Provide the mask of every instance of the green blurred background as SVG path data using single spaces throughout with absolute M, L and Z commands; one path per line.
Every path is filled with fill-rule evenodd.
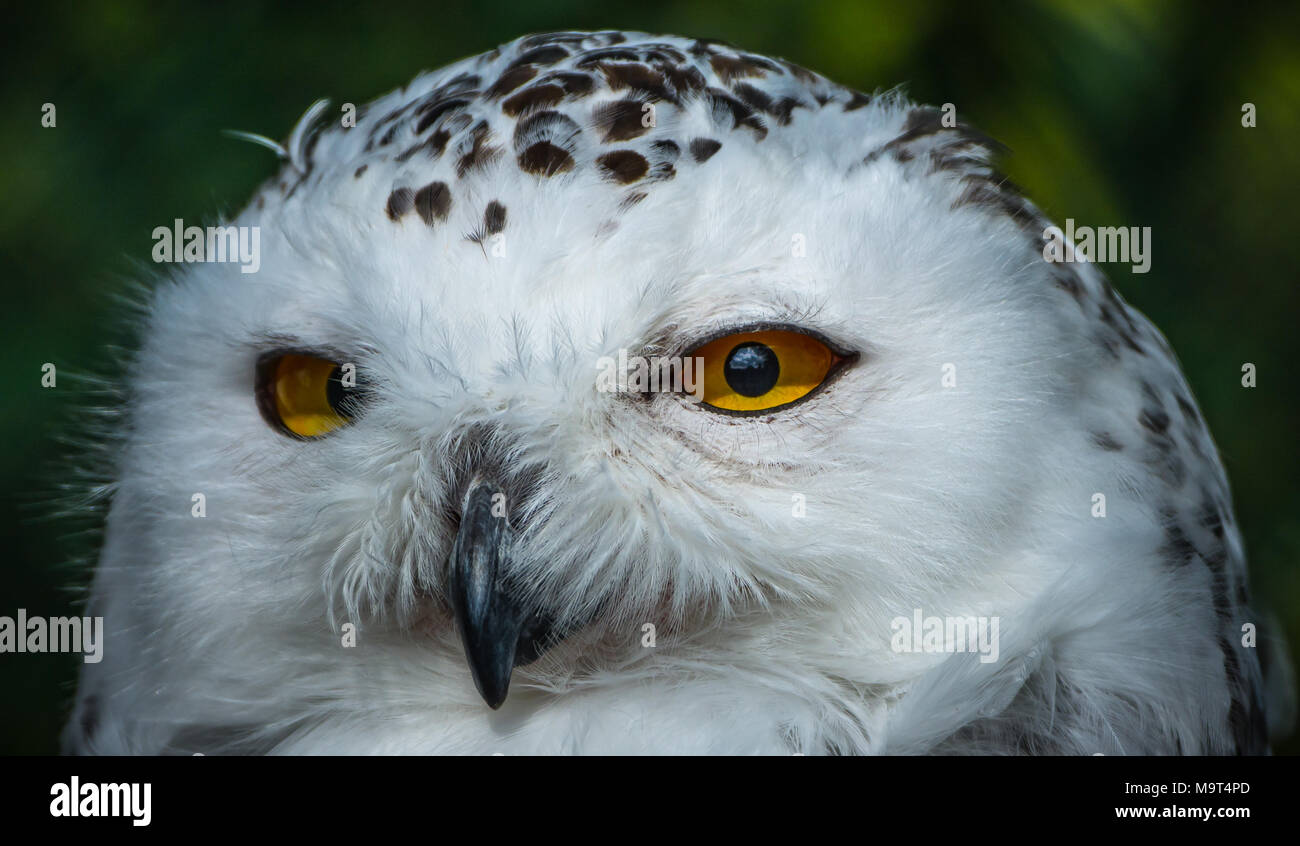
M 424 3 L 212 4 L 187 8 L 136 3 L 33 4 L 6 12 L 8 45 L 0 53 L 0 285 L 4 302 L 0 365 L 10 378 L 0 430 L 0 614 L 72 614 L 81 559 L 93 557 L 94 519 L 51 517 L 51 498 L 69 475 L 57 461 L 70 452 L 58 439 L 90 401 L 71 374 L 105 370 L 106 345 L 124 340 L 116 297 L 149 274 L 150 230 L 177 217 L 197 220 L 237 209 L 275 166 L 273 155 L 220 134 L 227 127 L 283 138 L 313 99 L 363 103 L 427 70 L 533 31 L 624 28 L 724 39 L 752 51 L 780 55 L 866 92 L 903 83 L 918 101 L 956 104 L 960 115 L 1010 146 L 1006 170 L 1052 218 L 1085 224 L 1151 226 L 1154 257 L 1150 274 L 1132 275 L 1125 264 L 1106 267 L 1119 290 L 1163 329 L 1177 351 L 1223 453 L 1250 558 L 1255 594 L 1282 616 L 1292 653 L 1300 653 L 1300 510 L 1294 342 L 1298 309 L 1296 191 L 1300 178 L 1300 4 L 1193 6 L 1176 2 L 957 3 L 770 0 L 751 4 L 574 0 Z M 0 753 L 55 752 L 79 656 L 0 655 Z M 43 362 L 59 365 L 58 388 L 39 387 Z M 1241 388 L 1241 363 L 1257 364 L 1258 388 Z M 57 129 L 40 127 L 41 106 L 57 105 Z M 1241 127 L 1245 102 L 1257 106 L 1257 128 Z M 1294 737 L 1276 751 L 1300 752 Z

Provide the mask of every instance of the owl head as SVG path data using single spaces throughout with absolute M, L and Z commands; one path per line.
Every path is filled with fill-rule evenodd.
M 1219 594 L 1234 608 L 1244 576 L 1221 468 L 1164 339 L 1089 265 L 1044 260 L 1044 218 L 991 165 L 998 148 L 952 108 L 920 108 L 896 92 L 862 95 L 796 65 L 707 41 L 606 31 L 532 36 L 426 75 L 364 107 L 314 107 L 281 149 L 286 163 L 235 219 L 201 233 L 203 261 L 184 260 L 182 227 L 128 368 L 128 421 L 116 442 L 115 491 L 91 605 L 108 629 L 104 660 L 84 675 L 68 743 L 80 751 L 928 751 L 956 743 L 1106 751 L 1151 737 L 1211 750 L 1233 742 L 1226 719 L 1252 668 L 1226 682 Z M 931 615 L 1001 619 L 997 658 L 897 648 L 894 620 Z M 217 258 L 214 243 L 256 247 L 243 263 Z M 1170 560 L 1220 555 L 1223 575 Z M 1108 497 L 1109 516 L 1096 519 L 1094 493 Z

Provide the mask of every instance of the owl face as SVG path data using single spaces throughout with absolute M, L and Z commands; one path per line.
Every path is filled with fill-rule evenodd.
M 699 749 L 869 748 L 890 701 L 860 691 L 906 683 L 940 659 L 891 651 L 889 621 L 901 614 L 989 611 L 1016 619 L 1073 560 L 1050 553 L 1054 540 L 1080 531 L 1099 460 L 1092 422 L 1075 400 L 1109 353 L 1080 303 L 1109 289 L 1093 272 L 1043 263 L 1037 213 L 989 169 L 990 141 L 896 96 L 868 98 L 787 63 L 690 40 L 601 33 L 526 39 L 427 76 L 363 109 L 352 127 L 315 116 L 290 139 L 289 163 L 233 223 L 260 229 L 260 270 L 195 264 L 157 291 L 133 373 L 132 414 L 97 592 L 110 628 L 103 699 L 131 672 L 150 678 L 159 716 L 134 727 L 140 747 L 297 748 L 328 735 L 332 749 L 480 750 L 508 735 L 524 749 L 550 750 L 547 728 L 584 718 L 591 743 L 630 744 L 614 696 L 640 689 L 641 748 L 687 730 Z M 718 727 L 743 702 L 754 724 L 738 734 Z

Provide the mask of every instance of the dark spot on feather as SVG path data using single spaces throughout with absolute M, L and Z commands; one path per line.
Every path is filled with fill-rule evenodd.
M 844 111 L 853 111 L 868 106 L 872 101 L 872 97 L 854 89 L 849 100 L 844 106 Z
M 461 131 L 468 127 L 473 123 L 473 119 L 469 113 L 465 112 L 458 112 L 446 118 L 442 123 L 440 128 L 446 130 L 452 137 Z
M 669 140 L 662 140 L 654 142 L 651 146 L 653 151 L 665 160 L 670 162 L 675 161 L 680 155 L 680 148 L 678 144 Z
M 973 174 L 963 178 L 965 186 L 961 195 L 950 206 L 954 210 L 964 206 L 982 207 L 1007 217 L 1026 229 L 1031 229 L 1035 218 L 1018 194 L 1017 187 L 1001 177 L 994 179 L 980 175 Z
M 590 93 L 596 83 L 590 75 L 584 73 L 565 71 L 557 71 L 546 76 L 538 83 L 553 84 L 558 84 L 563 90 L 566 95 L 582 96 Z
M 619 207 L 620 211 L 626 211 L 646 198 L 646 192 L 634 192 L 627 195 L 621 203 Z
M 1230 592 L 1225 573 L 1220 570 L 1212 573 L 1212 597 L 1214 609 L 1221 620 L 1228 621 L 1232 613 L 1232 605 L 1230 597 Z
M 1176 567 L 1180 567 L 1189 563 L 1197 552 L 1181 527 L 1175 522 L 1168 522 L 1165 527 L 1165 544 L 1162 548 L 1162 554 L 1168 562 Z
M 550 107 L 562 101 L 565 96 L 565 90 L 559 85 L 539 84 L 523 89 L 503 102 L 502 108 L 505 113 L 512 116 L 516 116 L 524 112 Z
M 691 141 L 689 147 L 692 155 L 696 162 L 703 163 L 712 157 L 721 147 L 721 143 L 713 139 L 705 138 L 696 138 Z
M 778 121 L 782 125 L 787 125 L 791 122 L 793 109 L 797 107 L 806 107 L 806 105 L 791 97 L 783 97 L 774 104 L 771 113 Z
M 817 75 L 808 69 L 789 61 L 781 60 L 781 64 L 797 79 L 806 85 L 811 85 L 817 82 Z
M 803 105 L 793 98 L 789 96 L 775 99 L 751 84 L 741 82 L 732 87 L 733 92 L 752 108 L 766 113 L 776 118 L 781 125 L 786 125 L 790 123 L 793 109 Z
M 628 89 L 645 94 L 651 99 L 665 100 L 675 102 L 679 99 L 670 86 L 666 74 L 642 64 L 626 63 L 607 63 L 598 65 L 612 91 Z
M 978 146 L 994 154 L 1005 152 L 1005 147 L 990 137 L 963 124 L 945 128 L 943 124 L 943 113 L 937 109 L 923 107 L 911 110 L 906 118 L 902 132 L 864 158 L 863 163 L 868 164 L 888 152 L 892 152 L 921 138 L 941 133 L 950 138 L 947 146 L 954 148 Z M 968 179 L 978 178 L 987 182 L 996 190 L 1005 190 L 1011 193 L 1019 193 L 1018 189 L 999 175 L 989 176 L 981 174 L 972 174 Z
M 501 147 L 489 143 L 491 136 L 487 121 L 480 121 L 471 132 L 468 142 L 462 141 L 460 145 L 462 152 L 457 164 L 457 177 L 463 177 L 470 171 L 475 168 L 485 167 L 498 159 L 502 153 Z
M 721 123 L 725 115 L 731 118 L 733 128 L 745 127 L 753 131 L 757 140 L 761 140 L 766 137 L 767 128 L 762 119 L 755 114 L 754 110 L 740 100 L 719 89 L 709 88 L 708 93 L 709 102 L 712 109 L 715 121 Z
M 1201 506 L 1199 518 L 1202 526 L 1208 529 L 1216 538 L 1220 539 L 1224 538 L 1224 525 L 1218 508 L 1207 496 Z
M 917 138 L 943 131 L 947 127 L 943 126 L 943 114 L 941 110 L 930 107 L 913 108 L 909 113 L 905 121 L 902 134 L 897 139 L 913 140 Z
M 496 234 L 504 230 L 506 223 L 507 211 L 506 206 L 495 200 L 489 203 L 485 211 L 484 224 L 484 228 L 488 234 Z
M 536 47 L 522 54 L 511 64 L 511 68 L 528 65 L 549 65 L 569 57 L 569 52 L 561 46 L 555 45 Z
M 1095 444 L 1105 451 L 1120 451 L 1124 447 L 1108 433 L 1104 432 L 1092 433 L 1092 438 Z
M 440 98 L 454 94 L 463 94 L 480 85 L 481 79 L 478 75 L 467 73 L 462 73 L 449 80 L 434 91 L 434 95 Z
M 529 65 L 512 68 L 503 72 L 496 82 L 485 92 L 485 96 L 491 99 L 499 98 L 513 91 L 536 76 L 538 72 L 537 68 Z
M 524 170 L 541 176 L 551 176 L 571 170 L 574 165 L 574 161 L 571 155 L 563 149 L 549 142 L 542 141 L 534 144 L 519 154 L 518 159 L 519 166 Z
M 1169 415 L 1158 409 L 1144 409 L 1139 416 L 1139 421 L 1143 427 L 1157 434 L 1164 434 L 1168 428 L 1170 420 Z
M 464 108 L 468 105 L 468 101 L 463 99 L 454 99 L 437 102 L 430 105 L 416 126 L 416 135 L 421 134 L 445 115 L 455 110 Z
M 354 172 L 354 178 L 360 178 L 368 168 L 368 164 L 363 164 L 357 168 Z
M 632 151 L 620 150 L 602 155 L 597 160 L 597 164 L 602 168 L 605 177 L 624 184 L 633 182 L 643 177 L 649 171 L 649 162 L 641 155 Z
M 931 173 L 948 172 L 964 172 L 976 167 L 981 167 L 984 163 L 978 154 L 968 148 L 967 144 L 955 144 L 933 149 L 929 153 Z M 1045 239 L 1040 233 L 1035 239 L 1036 247 L 1041 253 L 1041 249 L 1046 243 Z
M 558 31 L 554 32 L 536 34 L 525 38 L 520 43 L 520 47 L 525 49 L 552 44 L 565 44 L 577 47 L 582 45 L 588 37 L 587 33 Z
M 739 78 L 760 76 L 764 75 L 764 70 L 760 64 L 743 57 L 732 58 L 722 54 L 715 54 L 710 57 L 710 64 L 714 71 L 724 83 L 730 84 L 734 80 Z
M 1214 547 L 1205 557 L 1207 565 L 1213 572 L 1220 572 L 1224 571 L 1228 558 L 1226 547 L 1221 543 Z
M 731 45 L 726 42 L 715 39 L 697 39 L 693 43 L 689 50 L 691 54 L 700 57 L 708 56 L 717 52 L 714 48 L 715 46 L 730 47 Z
M 739 83 L 732 87 L 732 91 L 743 101 L 753 109 L 766 112 L 772 108 L 772 98 L 765 92 L 747 83 Z
M 651 177 L 658 180 L 665 180 L 674 178 L 676 174 L 674 166 L 681 154 L 681 147 L 676 143 L 669 140 L 660 140 L 652 143 L 650 148 L 651 170 Z
M 1073 269 L 1057 263 L 1052 263 L 1050 272 L 1056 285 L 1072 295 L 1081 306 L 1085 298 L 1081 281 Z
M 577 63 L 577 68 L 590 69 L 610 61 L 635 62 L 640 60 L 640 56 L 637 52 L 627 49 L 607 49 L 592 51 L 586 54 Z
M 412 207 L 414 194 L 410 188 L 403 187 L 392 191 L 387 201 L 386 212 L 390 219 L 397 221 L 403 216 L 410 211 Z
M 774 72 L 782 75 L 783 72 L 778 64 L 762 56 L 748 53 L 742 53 L 737 56 L 739 60 L 757 69 L 760 73 Z
M 404 162 L 421 151 L 428 153 L 429 157 L 435 159 L 441 156 L 450 138 L 450 133 L 444 128 L 440 128 L 431 135 L 425 142 L 415 145 L 396 157 L 396 161 Z
M 665 65 L 662 69 L 665 76 L 679 95 L 683 95 L 704 90 L 707 86 L 707 81 L 701 72 L 694 67 L 687 65 Z
M 444 182 L 436 181 L 420 189 L 414 196 L 413 200 L 415 209 L 426 224 L 432 225 L 436 221 L 446 220 L 451 204 L 451 195 L 448 187 Z
M 686 55 L 673 46 L 661 43 L 642 45 L 640 57 L 641 61 L 666 67 L 675 64 L 682 64 L 688 61 Z
M 558 166 L 566 159 L 568 164 L 560 169 L 567 170 L 573 165 L 572 153 L 576 150 L 576 142 L 581 131 L 577 124 L 567 116 L 555 111 L 544 111 L 531 114 L 516 124 L 513 140 L 514 149 L 519 153 L 523 162 L 523 153 L 527 150 L 532 150 L 528 160 L 535 164 L 550 160 Z M 563 157 L 547 151 L 550 146 L 563 153 Z
M 649 112 L 643 110 L 643 101 L 632 99 L 626 99 L 600 105 L 593 110 L 593 120 L 596 127 L 601 131 L 603 142 L 622 141 L 637 137 L 647 132 L 649 128 L 643 122 L 643 118 Z

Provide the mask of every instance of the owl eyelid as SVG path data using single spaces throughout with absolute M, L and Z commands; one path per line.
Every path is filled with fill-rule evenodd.
M 735 335 L 766 331 L 784 331 L 809 337 L 823 344 L 847 364 L 858 358 L 859 353 L 841 345 L 820 332 L 797 324 L 775 321 L 757 321 L 715 331 L 691 343 L 684 345 L 683 356 L 720 339 Z
M 268 337 L 262 342 L 255 345 L 260 350 L 256 362 L 259 367 L 267 361 L 277 359 L 287 355 L 297 355 L 332 361 L 338 364 L 357 363 L 360 356 L 353 353 L 347 353 L 338 348 L 321 345 L 312 345 L 299 342 L 295 339 L 283 337 Z

